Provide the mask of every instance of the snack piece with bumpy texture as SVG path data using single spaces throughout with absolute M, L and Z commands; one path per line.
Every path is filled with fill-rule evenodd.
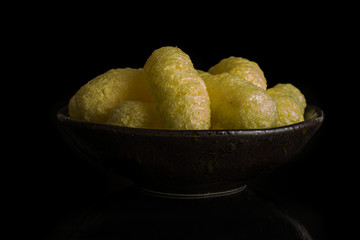
M 267 91 L 273 98 L 276 102 L 278 107 L 279 115 L 279 120 L 276 127 L 286 126 L 287 125 L 293 124 L 304 121 L 304 114 L 306 105 L 306 101 L 304 95 L 296 87 L 291 84 L 278 84 L 272 88 L 268 89 Z
M 152 99 L 150 92 L 144 78 L 144 73 L 143 69 L 121 68 L 116 69 L 112 69 L 98 76 L 91 80 L 79 89 L 75 95 L 71 99 L 69 103 L 69 116 L 75 119 L 103 123 L 109 118 L 110 111 L 122 101 L 127 100 L 151 101 Z
M 277 84 L 272 88 L 268 89 L 268 92 L 271 93 L 281 93 L 290 97 L 295 101 L 298 103 L 301 108 L 301 109 L 303 113 L 306 107 L 306 101 L 305 97 L 298 88 L 297 88 L 293 85 L 289 83 L 284 83 L 286 84 L 280 83 L 278 84 Z
M 123 101 L 118 104 L 111 112 L 109 117 L 106 123 L 120 126 L 137 128 L 160 129 L 162 128 L 162 124 L 159 112 L 157 111 L 156 106 L 154 102 L 134 101 Z
M 231 57 L 223 59 L 218 63 L 210 68 L 208 72 L 212 74 L 218 74 L 226 72 L 239 76 L 261 88 L 266 90 L 267 86 L 267 82 L 263 72 L 257 63 L 244 58 L 231 56 Z
M 205 72 L 199 71 L 201 76 L 206 84 L 209 94 L 211 103 L 212 125 L 211 129 L 259 129 L 275 127 L 278 120 L 278 112 L 276 104 L 272 98 L 266 91 L 236 75 L 225 73 L 213 75 Z
M 163 47 L 154 51 L 145 63 L 144 69 L 148 83 L 156 101 L 165 128 L 175 130 L 194 130 L 209 129 L 211 124 L 210 101 L 205 83 L 194 68 L 189 56 L 180 49 L 176 47 Z

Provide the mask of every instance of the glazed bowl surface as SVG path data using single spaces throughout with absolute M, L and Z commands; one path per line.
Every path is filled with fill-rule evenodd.
M 292 156 L 301 150 L 320 127 L 324 119 L 324 115 L 321 109 L 315 106 L 307 106 L 305 113 L 305 121 L 295 124 L 277 128 L 252 130 L 161 130 L 132 128 L 75 120 L 69 117 L 67 107 L 62 108 L 57 115 L 58 122 L 61 130 L 72 145 L 86 156 L 89 161 L 97 166 L 109 169 L 114 173 L 128 178 L 141 187 L 150 191 L 174 194 L 202 194 L 212 192 L 224 192 L 240 188 L 250 179 L 262 173 L 270 171 L 289 161 Z

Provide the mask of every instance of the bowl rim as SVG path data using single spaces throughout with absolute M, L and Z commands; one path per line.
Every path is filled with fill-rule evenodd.
M 303 128 L 307 126 L 314 126 L 318 124 L 322 124 L 324 117 L 324 113 L 319 107 L 312 105 L 308 105 L 306 108 L 305 113 L 311 109 L 311 110 L 315 111 L 316 116 L 298 123 L 293 124 L 279 127 L 272 128 L 256 129 L 235 129 L 213 130 L 180 130 L 158 129 L 154 129 L 136 128 L 113 125 L 113 124 L 100 123 L 74 119 L 69 116 L 68 111 L 68 106 L 61 107 L 57 114 L 57 118 L 60 122 L 65 123 L 63 122 L 69 123 L 80 126 L 87 127 L 93 129 L 105 130 L 114 132 L 131 134 L 132 135 L 144 135 L 174 137 L 178 136 L 185 137 L 192 137 L 213 136 L 246 135 L 264 135 L 277 133 L 281 133 L 294 130 Z

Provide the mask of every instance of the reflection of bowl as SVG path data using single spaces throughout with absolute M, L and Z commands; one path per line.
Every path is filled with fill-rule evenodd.
M 240 188 L 248 179 L 279 166 L 287 161 L 305 145 L 322 124 L 324 116 L 322 110 L 314 106 L 307 106 L 304 122 L 278 128 L 253 130 L 160 130 L 131 128 L 74 120 L 69 117 L 67 107 L 60 110 L 57 116 L 61 127 L 67 137 L 74 146 L 86 155 L 92 162 L 110 169 L 117 174 L 128 177 L 143 188 L 156 192 L 162 192 L 178 194 L 189 193 L 225 192 Z

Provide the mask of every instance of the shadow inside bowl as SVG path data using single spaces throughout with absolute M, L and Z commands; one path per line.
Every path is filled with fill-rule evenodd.
M 69 117 L 67 107 L 62 108 L 57 115 L 59 125 L 65 136 L 74 147 L 86 156 L 89 161 L 99 167 L 103 167 L 116 174 L 127 177 L 150 193 L 168 194 L 170 196 L 193 194 L 197 195 L 213 193 L 226 193 L 240 191 L 248 179 L 252 178 L 262 173 L 270 171 L 285 163 L 305 145 L 320 127 L 324 118 L 322 110 L 315 106 L 307 106 L 305 113 L 305 122 L 277 128 L 252 130 L 160 130 L 131 128 L 112 125 L 75 120 Z

